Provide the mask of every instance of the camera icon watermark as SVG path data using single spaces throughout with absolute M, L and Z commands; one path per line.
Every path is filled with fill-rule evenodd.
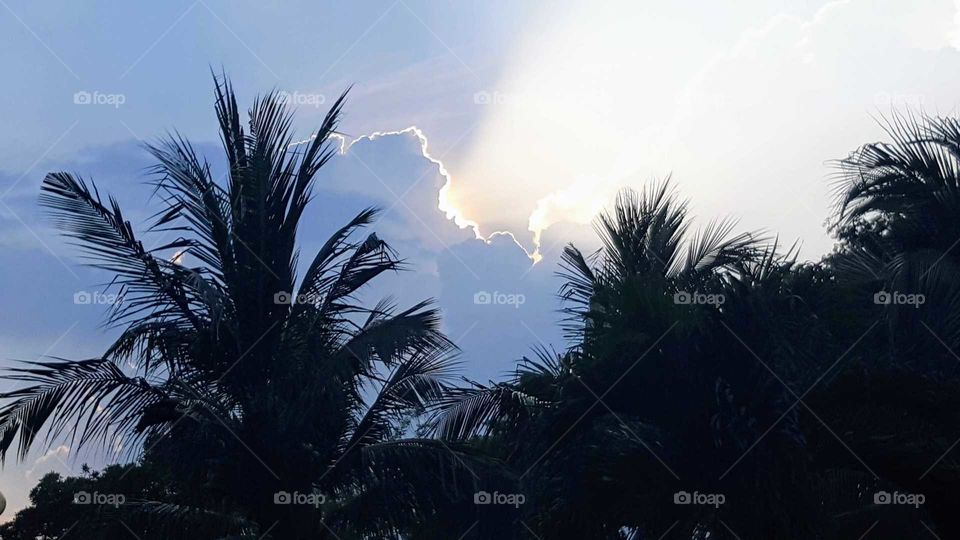
M 925 303 L 925 295 L 917 293 L 904 293 L 897 291 L 880 291 L 874 294 L 873 299 L 874 303 L 878 305 L 903 305 L 912 306 L 917 309 Z
M 97 291 L 79 291 L 73 294 L 73 303 L 79 305 L 113 305 L 121 303 L 123 299 L 122 295 L 115 293 L 105 293 Z
M 496 291 L 491 292 L 485 291 L 478 291 L 473 296 L 473 303 L 476 305 L 508 305 L 518 309 L 526 301 L 525 296 L 521 293 L 503 293 Z
M 702 493 L 695 491 L 692 493 L 684 491 L 678 491 L 673 494 L 674 505 L 698 505 L 711 506 L 718 508 L 725 503 L 726 499 L 725 494 L 715 493 Z
M 495 491 L 491 493 L 484 491 L 479 491 L 474 493 L 474 505 L 508 505 L 517 508 L 526 502 L 526 498 L 524 494 L 518 493 L 502 493 Z
M 317 507 L 321 506 L 326 500 L 325 495 L 320 493 L 302 493 L 295 491 L 293 492 L 279 491 L 274 493 L 273 500 L 275 505 L 307 505 Z
M 124 504 L 126 499 L 123 494 L 93 492 L 79 491 L 74 493 L 73 500 L 73 504 L 82 505 L 91 505 L 112 506 L 116 508 Z
M 482 90 L 474 93 L 473 100 L 474 104 L 483 106 L 490 105 L 521 105 L 525 102 L 526 98 L 523 94 L 510 93 L 495 91 Z
M 921 494 L 901 493 L 896 491 L 892 493 L 885 491 L 879 491 L 874 493 L 873 501 L 875 505 L 903 505 L 912 506 L 918 508 L 925 503 L 925 495 Z
M 696 292 L 679 291 L 673 294 L 673 303 L 679 305 L 710 305 L 719 306 L 725 303 L 725 296 L 719 293 L 711 294 L 707 294 Z
M 127 102 L 125 94 L 119 93 L 105 93 L 98 91 L 91 92 L 84 90 L 73 93 L 73 103 L 77 105 L 103 105 L 112 106 L 118 108 Z

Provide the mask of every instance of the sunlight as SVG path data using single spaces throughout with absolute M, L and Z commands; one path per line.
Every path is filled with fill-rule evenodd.
M 668 15 L 651 20 L 643 7 L 629 1 L 544 13 L 496 84 L 475 96 L 485 113 L 467 157 L 455 170 L 457 181 L 444 196 L 469 203 L 472 219 L 484 226 L 514 231 L 523 244 L 538 252 L 543 231 L 559 222 L 584 224 L 621 186 L 639 187 L 650 180 L 674 174 L 677 185 L 697 203 L 696 215 L 703 220 L 727 216 L 739 217 L 746 228 L 770 227 L 816 254 L 829 249 L 830 243 L 821 226 L 828 209 L 828 163 L 838 147 L 849 147 L 880 134 L 865 118 L 879 107 L 914 105 L 950 110 L 952 93 L 915 90 L 915 82 L 951 41 L 952 20 L 942 18 L 950 6 L 926 5 L 916 10 L 865 10 L 865 2 L 831 1 L 806 14 L 776 13 L 725 37 L 720 48 L 677 7 Z M 868 32 L 870 28 L 890 28 L 888 43 L 850 43 L 846 36 L 853 30 Z M 903 66 L 914 66 L 915 74 L 881 68 L 894 55 Z M 856 62 L 874 77 L 854 76 L 846 67 Z M 701 22 L 729 14 L 700 13 Z M 769 171 L 779 171 L 777 185 L 770 183 Z M 839 126 L 825 132 L 820 127 L 832 120 Z
M 458 198 L 471 200 L 483 223 L 489 221 L 518 232 L 528 230 L 522 241 L 538 249 L 542 231 L 559 220 L 586 224 L 626 179 L 638 171 L 665 172 L 659 147 L 665 134 L 657 125 L 666 124 L 675 105 L 669 82 L 682 79 L 684 62 L 666 62 L 653 51 L 637 45 L 663 36 L 659 30 L 638 37 L 636 24 L 642 24 L 641 8 L 628 1 L 602 7 L 582 5 L 563 14 L 547 14 L 520 49 L 496 87 L 481 94 L 485 115 L 462 171 L 463 182 L 453 186 Z M 496 202 L 507 192 L 516 203 L 507 206 Z

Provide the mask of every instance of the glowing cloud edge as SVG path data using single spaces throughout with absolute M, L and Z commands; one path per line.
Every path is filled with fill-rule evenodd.
M 453 178 L 442 161 L 432 156 L 428 151 L 429 142 L 427 137 L 421 129 L 414 125 L 403 129 L 392 131 L 379 131 L 349 139 L 347 135 L 334 133 L 330 137 L 339 141 L 338 155 L 345 155 L 354 144 L 363 140 L 372 141 L 382 137 L 391 136 L 402 136 L 412 134 L 417 138 L 420 146 L 421 157 L 437 166 L 439 174 L 444 178 L 444 183 L 438 192 L 437 208 L 460 229 L 471 228 L 476 238 L 490 245 L 497 236 L 507 236 L 535 264 L 542 259 L 539 250 L 539 235 L 535 244 L 535 250 L 531 253 L 519 242 L 511 231 L 494 231 L 485 236 L 481 233 L 479 223 L 465 217 L 463 211 L 455 206 L 449 199 L 449 192 L 453 184 Z M 315 135 L 309 138 L 291 143 L 289 147 L 295 146 L 306 143 L 314 139 Z

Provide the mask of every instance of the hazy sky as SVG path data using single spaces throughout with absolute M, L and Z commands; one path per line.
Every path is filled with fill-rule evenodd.
M 317 248 L 332 229 L 372 202 L 387 210 L 376 230 L 410 260 L 415 270 L 383 281 L 369 296 L 395 295 L 402 305 L 433 296 L 444 310 L 446 331 L 463 349 L 464 374 L 483 380 L 499 377 L 535 344 L 564 347 L 556 323 L 556 256 L 566 242 L 591 245 L 590 218 L 621 186 L 637 186 L 670 174 L 700 221 L 726 216 L 739 217 L 741 229 L 766 231 L 803 244 L 803 257 L 815 259 L 831 248 L 824 224 L 830 210 L 830 161 L 883 134 L 875 119 L 898 106 L 952 114 L 960 97 L 960 20 L 955 2 L 886 0 L 693 2 L 611 1 L 475 1 L 249 2 L 203 1 L 54 3 L 0 0 L 0 68 L 4 74 L 0 155 L 0 366 L 48 355 L 83 357 L 100 353 L 112 334 L 100 328 L 104 305 L 74 303 L 74 294 L 98 292 L 106 276 L 83 268 L 37 213 L 38 185 L 47 171 L 64 169 L 81 174 L 119 197 L 135 220 L 150 214 L 149 193 L 140 183 L 149 161 L 139 145 L 175 128 L 202 146 L 216 162 L 218 149 L 210 69 L 226 69 L 247 105 L 255 94 L 277 87 L 299 106 L 297 125 L 303 135 L 316 128 L 330 101 L 353 84 L 344 125 L 344 152 L 321 174 L 317 199 L 300 233 L 306 253 Z M 5 519 L 25 504 L 27 489 L 48 469 L 70 472 L 85 461 L 102 462 L 58 444 L 48 455 L 38 451 L 25 464 L 7 463 L 0 475 L 0 486 L 10 503 Z M 474 302 L 486 293 L 498 293 L 490 304 Z

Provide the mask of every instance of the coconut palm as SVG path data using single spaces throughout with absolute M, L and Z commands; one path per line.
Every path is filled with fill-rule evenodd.
M 827 421 L 855 435 L 847 441 L 862 459 L 872 464 L 877 473 L 894 481 L 902 491 L 926 494 L 927 506 L 945 536 L 960 535 L 960 521 L 953 510 L 952 495 L 960 486 L 960 463 L 951 450 L 960 435 L 956 401 L 960 372 L 955 353 L 960 349 L 960 254 L 956 249 L 960 233 L 960 119 L 896 113 L 883 124 L 890 141 L 865 144 L 837 163 L 836 216 L 833 229 L 841 243 L 826 261 L 845 291 L 844 311 L 847 319 L 861 319 L 863 326 L 877 321 L 880 330 L 865 341 L 864 365 L 832 384 L 830 390 L 814 398 L 824 403 Z M 821 456 L 836 462 L 836 453 Z
M 435 424 L 440 436 L 455 440 L 482 437 L 499 442 L 504 456 L 522 474 L 531 505 L 529 520 L 545 538 L 589 538 L 657 537 L 671 529 L 676 538 L 729 536 L 720 519 L 752 524 L 738 534 L 761 534 L 789 521 L 792 512 L 760 512 L 766 517 L 758 520 L 756 509 L 776 506 L 746 487 L 761 481 L 771 486 L 797 467 L 764 468 L 776 454 L 788 461 L 803 446 L 796 414 L 791 415 L 750 454 L 743 467 L 752 473 L 717 479 L 786 409 L 786 391 L 744 348 L 739 336 L 774 363 L 784 355 L 770 354 L 777 337 L 798 320 L 746 319 L 740 313 L 755 308 L 753 290 L 774 283 L 790 265 L 752 234 L 732 234 L 733 222 L 716 222 L 692 234 L 685 203 L 676 199 L 666 182 L 639 193 L 623 191 L 611 212 L 598 217 L 597 228 L 603 247 L 590 258 L 571 245 L 564 251 L 561 272 L 571 350 L 558 355 L 541 351 L 537 358 L 523 361 L 512 380 L 494 385 L 476 385 L 446 397 Z M 675 492 L 738 494 L 743 499 L 723 509 L 674 505 Z M 782 329 L 768 334 L 750 323 L 757 322 Z M 776 362 L 786 375 L 793 363 Z M 750 515 L 751 520 L 736 520 L 737 511 Z
M 836 431 L 850 438 L 859 401 L 849 394 L 850 371 L 834 385 L 836 360 L 861 367 L 862 349 L 856 339 L 870 324 L 846 322 L 839 288 L 829 271 L 817 265 L 798 265 L 790 253 L 777 255 L 776 243 L 768 244 L 750 234 L 732 235 L 729 221 L 711 225 L 698 234 L 690 234 L 686 208 L 663 184 L 640 193 L 623 192 L 611 213 L 600 216 L 596 225 L 603 247 L 590 258 L 570 245 L 563 255 L 563 287 L 571 349 L 560 354 L 541 351 L 536 358 L 523 360 L 511 380 L 490 385 L 476 384 L 450 393 L 438 406 L 435 430 L 446 439 L 484 441 L 518 473 L 529 504 L 522 519 L 543 538 L 841 538 L 860 535 L 882 514 L 889 534 L 904 534 L 918 527 L 916 512 L 874 506 L 870 495 L 881 488 L 895 490 L 903 475 L 876 477 L 858 463 Z M 723 494 L 720 505 L 674 504 L 684 493 Z M 841 426 L 826 426 L 817 419 L 822 416 Z M 830 402 L 831 391 L 840 388 L 840 399 Z
M 949 376 L 960 374 L 955 363 L 931 335 L 930 330 L 951 348 L 960 346 L 960 251 L 956 250 L 960 232 L 960 119 L 896 114 L 883 125 L 891 141 L 866 144 L 837 163 L 835 232 L 842 242 L 839 251 L 831 262 L 847 279 L 863 284 L 870 297 L 877 292 L 910 296 L 920 294 L 931 300 L 922 305 L 889 303 L 885 312 L 893 343 L 890 353 L 925 370 Z M 914 339 L 918 334 L 932 339 Z
M 298 277 L 297 231 L 317 175 L 335 153 L 332 141 L 345 97 L 338 98 L 310 140 L 294 144 L 291 115 L 275 92 L 254 101 L 245 127 L 229 80 L 216 78 L 216 117 L 228 168 L 225 185 L 216 182 L 211 167 L 186 139 L 175 134 L 147 148 L 157 161 L 152 182 L 162 201 L 149 232 L 175 233 L 177 239 L 147 250 L 115 199 L 102 196 L 93 184 L 66 172 L 51 173 L 43 181 L 41 203 L 94 266 L 112 273 L 123 300 L 109 313 L 109 322 L 124 329 L 117 341 L 97 359 L 40 361 L 13 369 L 7 377 L 25 384 L 1 396 L 9 401 L 0 410 L 0 457 L 14 451 L 21 460 L 34 445 L 67 437 L 79 448 L 96 444 L 145 456 L 169 470 L 172 501 L 142 501 L 132 507 L 188 536 L 197 519 L 219 523 L 222 533 L 291 538 L 345 537 L 362 531 L 391 536 L 448 496 L 439 486 L 458 487 L 467 457 L 436 441 L 410 437 L 404 423 L 439 395 L 454 366 L 453 345 L 439 332 L 439 314 L 427 301 L 400 310 L 389 301 L 363 307 L 355 295 L 376 277 L 403 267 L 389 246 L 373 233 L 357 239 L 355 234 L 375 220 L 376 209 L 365 209 L 328 239 Z M 364 514 L 350 532 L 338 516 Z

